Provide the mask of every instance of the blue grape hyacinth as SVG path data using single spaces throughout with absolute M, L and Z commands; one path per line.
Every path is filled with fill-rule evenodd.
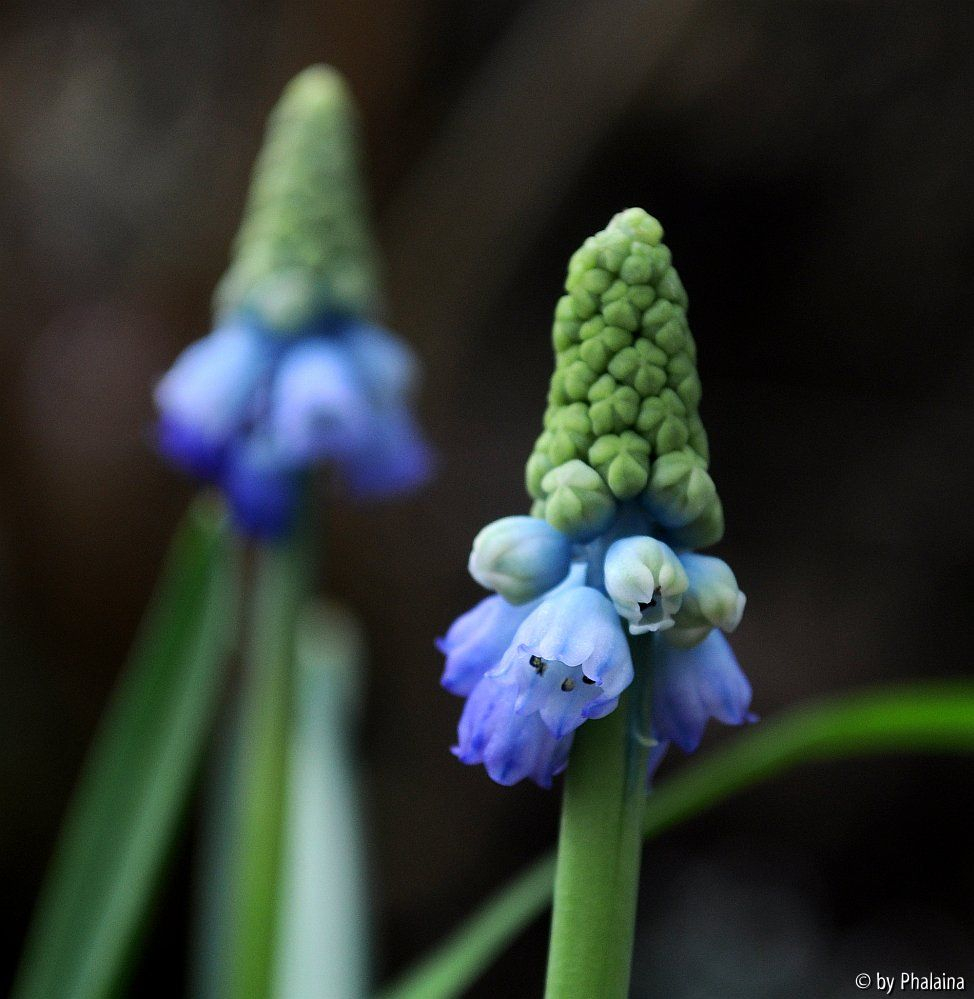
M 496 592 L 456 620 L 438 646 L 446 656 L 442 685 L 466 700 L 453 753 L 464 763 L 484 765 L 492 779 L 507 786 L 528 777 L 545 788 L 568 764 L 573 733 L 583 724 L 611 713 L 641 668 L 651 691 L 651 771 L 672 742 L 689 753 L 698 747 L 711 717 L 732 726 L 752 721 L 750 686 L 723 634 L 734 631 L 741 619 L 746 600 L 729 565 L 695 551 L 721 539 L 724 513 L 708 469 L 710 452 L 698 409 L 701 395 L 694 342 L 686 321 L 686 294 L 671 263 L 658 221 L 637 208 L 619 214 L 573 256 L 553 327 L 556 366 L 551 381 L 543 431 L 525 468 L 527 488 L 534 500 L 531 516 L 504 518 L 483 529 L 474 541 L 468 568 L 475 581 Z
M 163 453 L 184 470 L 223 489 L 237 525 L 250 536 L 273 539 L 288 533 L 309 472 L 316 464 L 329 463 L 355 498 L 406 492 L 424 481 L 430 470 L 430 452 L 412 414 L 419 368 L 411 352 L 399 339 L 370 320 L 378 309 L 378 281 L 358 163 L 357 124 L 350 92 L 338 72 L 318 65 L 302 72 L 290 83 L 271 115 L 230 266 L 214 293 L 215 330 L 185 350 L 157 386 L 158 442 Z
M 563 570 L 558 550 L 550 548 L 548 561 L 535 564 L 535 580 L 549 580 L 554 572 L 565 572 L 558 584 L 527 603 L 515 604 L 502 587 L 456 620 L 438 646 L 447 658 L 441 684 L 453 693 L 467 698 L 453 752 L 463 763 L 484 765 L 492 779 L 507 786 L 528 777 L 545 788 L 567 765 L 573 732 L 588 720 L 610 713 L 635 676 L 627 634 L 651 642 L 652 736 L 659 746 L 652 756 L 654 767 L 671 741 L 689 753 L 698 747 L 710 718 L 736 726 L 756 719 L 750 711 L 751 688 L 722 631 L 732 632 L 741 619 L 745 600 L 728 565 L 718 559 L 672 548 L 653 534 L 661 530 L 649 517 L 628 506 L 597 541 L 574 545 L 565 537 L 574 557 Z M 475 546 L 470 569 L 478 581 L 489 571 Z M 534 545 L 536 529 L 526 523 L 520 532 L 525 546 Z M 515 594 L 531 581 L 522 576 L 516 581 Z M 504 525 L 513 548 L 515 531 Z
M 156 388 L 159 448 L 179 467 L 222 488 L 239 527 L 252 536 L 274 538 L 283 535 L 291 524 L 307 472 L 318 463 L 330 462 L 354 497 L 377 497 L 409 490 L 424 481 L 430 470 L 430 451 L 412 415 L 411 400 L 416 381 L 416 362 L 399 339 L 377 327 L 352 320 L 333 320 L 284 338 L 252 321 L 237 318 L 186 349 Z

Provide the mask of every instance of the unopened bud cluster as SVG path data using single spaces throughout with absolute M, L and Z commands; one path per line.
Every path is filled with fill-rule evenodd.
M 618 214 L 604 230 L 588 239 L 570 260 L 564 295 L 558 302 L 552 331 L 557 365 L 551 379 L 542 433 L 526 466 L 526 485 L 535 502 L 532 512 L 574 539 L 587 540 L 601 533 L 612 521 L 619 503 L 634 501 L 664 530 L 668 540 L 676 546 L 699 548 L 715 543 L 723 534 L 723 512 L 709 469 L 707 437 L 699 415 L 701 388 L 696 366 L 696 347 L 686 319 L 687 296 L 664 243 L 662 225 L 642 209 L 632 208 Z
M 351 95 L 341 75 L 326 65 L 306 69 L 290 83 L 269 118 L 265 141 L 257 161 L 241 226 L 235 241 L 232 264 L 216 289 L 214 301 L 217 316 L 244 315 L 280 335 L 295 334 L 323 316 L 375 316 L 378 282 L 375 272 L 375 254 L 369 226 L 369 214 L 358 161 L 358 124 Z

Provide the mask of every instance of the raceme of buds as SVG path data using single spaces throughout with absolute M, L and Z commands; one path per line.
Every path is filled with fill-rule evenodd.
M 418 365 L 407 345 L 373 322 L 379 296 L 367 210 L 359 172 L 355 113 L 348 87 L 334 70 L 320 65 L 303 71 L 289 84 L 270 118 L 230 266 L 215 294 L 216 329 L 184 351 L 156 387 L 159 448 L 181 468 L 223 489 L 238 527 L 248 535 L 274 539 L 290 531 L 311 468 L 326 462 L 336 469 L 353 497 L 381 496 L 407 491 L 424 482 L 431 470 L 431 453 L 413 417 L 412 404 L 418 381 Z
M 686 320 L 687 298 L 663 241 L 660 223 L 640 209 L 628 209 L 582 245 L 569 264 L 566 292 L 557 305 L 553 333 L 555 361 L 542 433 L 526 466 L 527 489 L 534 500 L 530 517 L 506 517 L 486 527 L 475 540 L 469 564 L 472 577 L 496 593 L 459 618 L 438 645 L 447 657 L 442 682 L 449 691 L 467 698 L 453 752 L 466 764 L 483 764 L 492 779 L 506 785 L 528 778 L 545 787 L 568 765 L 574 731 L 612 711 L 640 668 L 651 671 L 651 772 L 673 741 L 687 752 L 697 749 L 709 718 L 736 725 L 756 720 L 750 710 L 751 688 L 722 632 L 736 629 L 746 603 L 731 569 L 721 560 L 692 551 L 719 541 L 724 527 L 722 506 L 709 471 L 708 441 L 699 415 L 701 391 L 696 369 L 696 347 Z

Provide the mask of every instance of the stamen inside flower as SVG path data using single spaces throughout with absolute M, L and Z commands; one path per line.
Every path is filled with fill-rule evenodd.
M 660 631 L 673 627 L 674 614 L 680 609 L 684 593 L 688 587 L 687 575 L 676 554 L 665 544 L 650 536 L 633 536 L 618 540 L 611 545 L 605 557 L 604 576 L 606 589 L 618 613 L 628 621 L 631 635 Z
M 646 610 L 656 607 L 658 600 L 661 595 L 661 589 L 658 585 L 654 590 L 651 599 L 645 602 L 638 602 L 638 605 L 640 612 L 645 613 Z
M 601 681 L 586 675 L 581 664 L 571 664 L 559 659 L 548 659 L 535 653 L 520 659 L 522 667 L 512 675 L 519 689 L 515 710 L 523 716 L 538 711 L 551 731 L 558 737 L 575 728 L 585 718 L 587 707 L 605 697 Z

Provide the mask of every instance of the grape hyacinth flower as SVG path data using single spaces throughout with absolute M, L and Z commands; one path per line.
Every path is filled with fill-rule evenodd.
M 373 322 L 378 284 L 358 169 L 354 116 L 350 96 L 340 76 L 327 67 L 312 67 L 291 82 L 271 117 L 230 267 L 215 292 L 216 329 L 184 351 L 156 387 L 159 447 L 170 460 L 191 474 L 221 487 L 238 526 L 249 535 L 273 540 L 289 532 L 310 468 L 328 462 L 355 497 L 374 497 L 409 491 L 430 474 L 431 453 L 414 419 L 411 406 L 418 382 L 418 364 L 403 342 Z
M 707 438 L 699 413 L 701 390 L 696 368 L 696 347 L 686 320 L 687 299 L 656 220 L 639 208 L 618 214 L 604 231 L 586 241 L 569 263 L 566 293 L 556 307 L 553 336 L 556 357 L 542 433 L 526 466 L 526 484 L 534 503 L 530 516 L 506 517 L 483 529 L 474 541 L 469 567 L 474 580 L 496 593 L 459 618 L 438 645 L 447 658 L 442 684 L 466 700 L 453 753 L 464 763 L 484 765 L 492 780 L 509 785 L 528 777 L 545 788 L 569 763 L 573 735 L 586 722 L 610 715 L 635 679 L 649 688 L 651 708 L 646 723 L 655 746 L 649 763 L 655 767 L 671 741 L 690 753 L 698 747 L 710 717 L 734 726 L 753 720 L 750 686 L 723 634 L 738 626 L 746 603 L 731 569 L 721 560 L 694 552 L 717 542 L 723 534 L 723 510 L 710 474 Z

